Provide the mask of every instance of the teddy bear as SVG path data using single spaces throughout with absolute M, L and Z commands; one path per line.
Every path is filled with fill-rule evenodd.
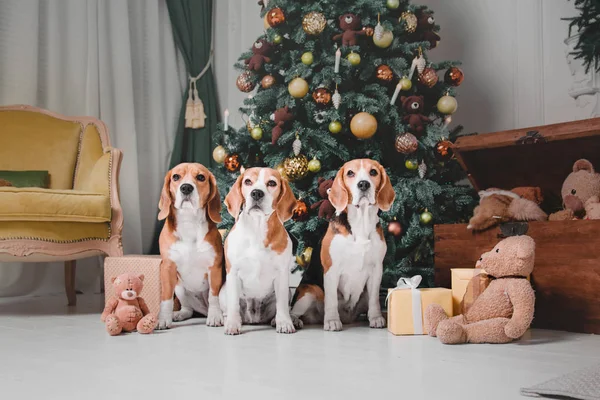
M 325 179 L 319 176 L 318 181 L 318 193 L 322 199 L 311 205 L 311 209 L 314 210 L 318 208 L 318 214 L 319 218 L 324 218 L 327 220 L 331 219 L 335 213 L 335 209 L 329 199 L 329 193 L 331 188 L 333 184 L 333 179 Z
M 153 332 L 157 324 L 157 316 L 149 311 L 148 307 L 142 297 L 139 296 L 143 288 L 144 275 L 136 275 L 125 273 L 111 279 L 114 288 L 115 296 L 107 302 L 101 317 L 102 322 L 104 322 L 108 333 L 112 336 L 118 335 L 122 332 L 132 332 L 136 330 L 140 333 L 144 334 L 148 334 Z
M 362 28 L 361 20 L 359 16 L 351 13 L 347 13 L 339 17 L 339 25 L 343 32 L 334 36 L 333 39 L 335 41 L 342 40 L 342 46 L 357 46 L 357 35 L 365 35 L 367 31 L 363 31 Z
M 572 170 L 563 183 L 561 191 L 562 198 L 565 209 L 557 212 L 550 215 L 549 220 L 552 221 L 578 219 L 582 218 L 589 219 L 600 219 L 600 174 L 596 173 L 592 164 L 587 159 L 579 159 L 574 164 Z
M 272 44 L 263 39 L 259 39 L 253 44 L 252 49 L 253 55 L 245 60 L 245 64 L 247 65 L 250 70 L 259 71 L 264 67 L 264 63 L 270 63 L 271 59 L 269 56 L 273 48 Z
M 12 183 L 6 180 L 2 179 L 0 179 L 0 187 L 8 187 L 12 186 Z
M 285 124 L 290 121 L 293 120 L 294 116 L 292 112 L 290 111 L 288 106 L 286 106 L 276 110 L 274 113 L 273 118 L 275 126 L 272 130 L 272 144 L 275 145 L 277 141 L 282 134 Z
M 432 304 L 425 310 L 424 323 L 430 336 L 437 336 L 442 343 L 448 344 L 471 343 L 507 343 L 522 337 L 531 324 L 534 315 L 535 295 L 532 286 L 526 277 L 533 271 L 535 256 L 535 242 L 531 237 L 524 235 L 508 237 L 499 242 L 492 250 L 482 255 L 479 264 L 486 272 L 492 281 L 472 303 L 464 314 L 448 318 L 440 305 Z
M 436 48 L 438 40 L 441 40 L 440 36 L 435 32 L 433 30 L 435 26 L 435 20 L 432 13 L 428 12 L 420 12 L 418 15 L 418 20 L 417 24 L 418 28 L 418 36 L 420 41 L 428 41 L 430 44 L 430 49 Z
M 422 114 L 424 107 L 424 100 L 423 96 L 401 96 L 402 108 L 407 114 L 403 117 L 403 121 L 409 125 L 411 130 L 414 135 L 418 136 L 422 134 L 424 130 L 424 123 L 430 122 L 429 118 Z
M 474 209 L 473 216 L 469 221 L 467 229 L 475 231 L 482 231 L 502 223 L 510 221 L 544 221 L 548 219 L 547 215 L 539 206 L 543 199 L 540 188 L 536 187 L 519 187 L 508 191 L 495 188 L 492 188 L 479 192 L 480 202 L 478 206 Z

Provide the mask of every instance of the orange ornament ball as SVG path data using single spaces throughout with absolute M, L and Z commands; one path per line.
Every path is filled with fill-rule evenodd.
M 332 96 L 331 92 L 326 88 L 321 87 L 317 89 L 313 92 L 312 96 L 315 102 L 320 105 L 326 105 L 330 103 Z
M 350 129 L 353 135 L 360 139 L 367 139 L 372 137 L 376 133 L 378 124 L 376 118 L 372 115 L 366 112 L 360 112 L 353 117 L 350 123 Z
M 278 7 L 275 7 L 268 11 L 266 15 L 266 20 L 270 27 L 274 28 L 284 23 L 286 19 L 286 18 L 282 9 Z

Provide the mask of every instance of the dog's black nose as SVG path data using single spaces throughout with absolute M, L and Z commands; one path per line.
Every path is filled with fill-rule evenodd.
M 365 180 L 360 180 L 357 185 L 359 189 L 359 190 L 363 191 L 367 191 L 370 187 L 370 182 Z
M 183 184 L 180 186 L 180 190 L 184 195 L 188 195 L 193 192 L 194 188 L 191 184 L 189 184 L 185 183 L 187 184 Z
M 264 197 L 264 192 L 261 190 L 255 189 L 251 191 L 251 196 L 256 202 Z

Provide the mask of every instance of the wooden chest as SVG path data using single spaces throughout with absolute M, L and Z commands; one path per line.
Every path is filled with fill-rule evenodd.
M 437 286 L 450 287 L 450 268 L 472 268 L 482 253 L 488 251 L 503 237 L 515 229 L 524 231 L 536 241 L 536 264 L 531 278 L 536 294 L 536 309 L 533 327 L 600 334 L 600 220 L 571 220 L 522 223 L 493 228 L 485 232 L 473 233 L 466 228 L 466 224 L 438 225 L 434 226 L 435 246 L 435 280 Z M 545 199 L 542 208 L 549 213 L 556 211 L 561 205 L 560 192 L 563 181 L 572 170 L 573 163 L 580 158 L 588 159 L 600 171 L 600 118 L 458 138 L 454 146 L 456 156 L 477 191 L 493 187 L 507 189 L 520 186 L 541 186 Z

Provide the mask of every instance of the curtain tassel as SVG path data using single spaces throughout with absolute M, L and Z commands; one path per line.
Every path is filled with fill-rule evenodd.
M 185 120 L 185 127 L 195 129 L 203 128 L 205 124 L 206 115 L 204 111 L 204 106 L 202 101 L 199 96 L 196 84 L 197 78 L 190 77 L 189 80 L 190 82 L 188 92 L 188 98 L 186 103 Z

